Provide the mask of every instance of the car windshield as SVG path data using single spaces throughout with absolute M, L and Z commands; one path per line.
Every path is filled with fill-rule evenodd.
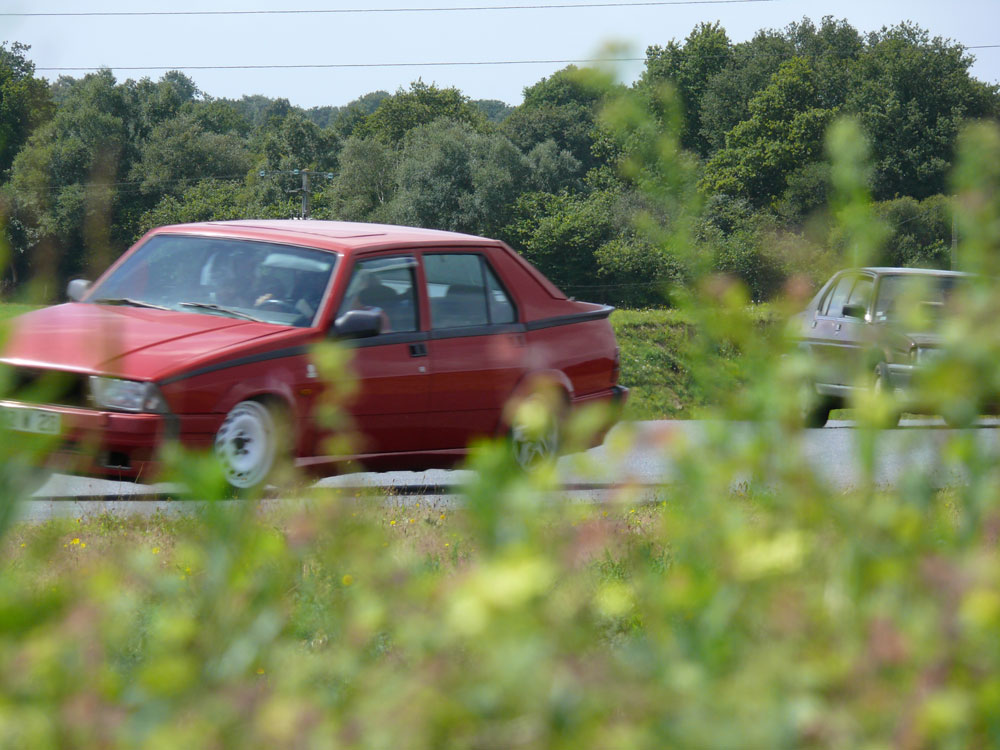
M 86 302 L 174 310 L 300 327 L 306 327 L 314 324 L 338 256 L 326 251 L 247 240 L 161 234 L 152 237 L 132 254 L 88 295 Z
M 938 325 L 950 308 L 956 292 L 969 284 L 970 277 L 962 276 L 923 274 L 885 275 L 879 283 L 875 312 L 875 321 L 904 321 L 911 327 L 930 330 Z

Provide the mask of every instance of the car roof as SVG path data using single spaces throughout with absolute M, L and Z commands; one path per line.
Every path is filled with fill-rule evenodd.
M 970 274 L 964 272 L 941 269 L 913 268 L 897 267 L 864 267 L 855 270 L 871 272 L 881 275 L 923 275 L 946 276 L 969 276 Z
M 376 249 L 380 247 L 415 246 L 440 246 L 501 245 L 499 241 L 456 232 L 381 224 L 317 220 L 241 220 L 182 224 L 166 226 L 155 229 L 155 233 L 193 234 L 232 238 L 241 238 L 311 246 L 346 253 L 361 249 Z

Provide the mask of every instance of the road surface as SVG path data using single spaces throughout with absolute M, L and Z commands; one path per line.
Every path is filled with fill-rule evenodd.
M 750 423 L 717 423 L 681 420 L 640 422 L 616 426 L 602 446 L 582 454 L 560 458 L 559 466 L 565 497 L 599 502 L 621 484 L 633 485 L 652 496 L 658 487 L 674 479 L 673 451 L 680 441 L 696 446 L 708 440 L 713 430 L 726 429 L 739 439 L 751 439 L 759 427 Z M 107 512 L 124 514 L 183 513 L 199 506 L 197 501 L 171 499 L 184 490 L 172 485 L 143 485 L 55 474 L 31 499 L 22 504 L 20 516 L 26 520 L 39 520 L 59 516 L 78 516 Z M 963 482 L 963 473 L 948 462 L 943 447 L 956 436 L 957 431 L 946 428 L 941 420 L 904 420 L 898 428 L 878 434 L 874 480 L 882 486 L 894 486 L 907 472 L 927 473 L 939 487 Z M 799 448 L 819 478 L 833 488 L 847 489 L 860 483 L 863 475 L 858 456 L 858 430 L 849 421 L 832 421 L 823 429 L 804 430 Z M 434 470 L 424 472 L 359 473 L 322 479 L 316 486 L 357 491 L 372 487 L 390 489 L 397 502 L 431 501 L 453 503 L 457 486 L 467 479 L 467 472 Z M 991 457 L 1000 457 L 1000 420 L 986 418 L 966 433 Z

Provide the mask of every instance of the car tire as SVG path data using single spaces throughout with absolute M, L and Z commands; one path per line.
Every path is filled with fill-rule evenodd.
M 889 389 L 888 370 L 886 363 L 881 363 L 875 367 L 872 383 L 872 389 L 876 395 L 882 398 L 891 398 L 892 395 Z M 890 410 L 880 416 L 879 425 L 882 429 L 890 429 L 898 426 L 902 415 L 900 410 L 893 406 Z
M 823 428 L 827 423 L 831 412 L 836 406 L 836 400 L 830 397 L 817 394 L 808 404 L 803 407 L 801 417 L 802 426 L 806 428 Z
M 508 437 L 514 461 L 523 469 L 529 471 L 557 457 L 562 443 L 562 425 L 565 409 L 564 399 L 551 389 L 543 391 L 536 391 L 517 401 L 509 411 Z
M 235 405 L 226 416 L 216 435 L 214 443 L 215 454 L 222 468 L 224 476 L 229 486 L 238 491 L 250 490 L 262 486 L 272 474 L 284 452 L 281 448 L 281 431 L 275 409 L 260 401 L 246 400 Z
M 976 417 L 964 412 L 946 409 L 942 412 L 941 416 L 948 427 L 952 429 L 966 429 L 974 425 L 976 421 Z

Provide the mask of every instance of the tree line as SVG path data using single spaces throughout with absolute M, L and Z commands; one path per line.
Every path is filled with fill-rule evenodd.
M 827 198 L 831 177 L 824 146 L 828 125 L 842 116 L 854 117 L 869 140 L 867 184 L 885 228 L 879 264 L 948 266 L 952 232 L 948 179 L 960 130 L 967 121 L 1000 117 L 1000 90 L 970 76 L 971 56 L 960 46 L 907 23 L 866 34 L 829 16 L 817 25 L 807 19 L 734 44 L 719 24 L 700 24 L 683 40 L 648 48 L 641 78 L 626 86 L 604 72 L 570 66 L 526 88 L 521 105 L 471 99 L 458 90 L 417 81 L 393 93 L 374 91 L 345 106 L 304 109 L 268 97 L 213 98 L 182 73 L 119 82 L 109 70 L 51 81 L 36 77 L 27 46 L 16 43 L 0 45 L 0 199 L 8 257 L 5 285 L 50 279 L 52 297 L 72 275 L 94 275 L 152 226 L 176 222 L 298 216 L 297 170 L 310 169 L 332 177 L 313 181 L 312 218 L 399 223 L 493 236 L 512 244 L 570 295 L 627 306 L 668 305 L 670 289 L 683 289 L 692 277 L 692 256 L 675 253 L 642 227 L 690 220 L 700 266 L 741 278 L 754 299 L 768 299 L 794 274 L 820 277 L 848 256 L 847 239 L 832 228 Z M 646 155 L 641 129 L 673 133 L 697 179 L 686 207 L 672 212 L 649 198 L 658 162 Z M 625 102 L 643 116 L 641 128 L 619 128 L 607 113 Z

